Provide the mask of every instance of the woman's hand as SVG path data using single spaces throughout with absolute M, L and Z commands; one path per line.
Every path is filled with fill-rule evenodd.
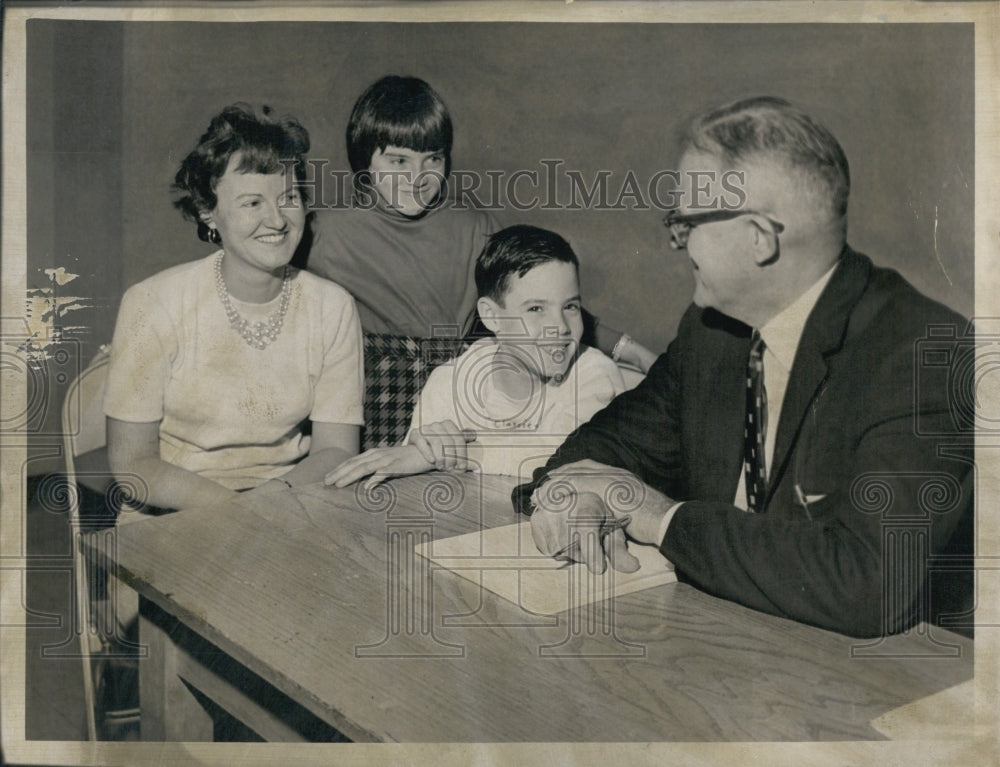
M 373 475 L 365 484 L 365 489 L 369 490 L 389 478 L 427 472 L 436 468 L 434 463 L 427 460 L 421 451 L 414 444 L 400 446 L 375 448 L 345 461 L 324 477 L 324 484 L 344 487 L 368 475 Z
M 312 439 L 309 454 L 281 478 L 295 487 L 318 482 L 326 477 L 332 470 L 343 462 L 358 455 L 360 440 L 360 427 L 356 425 L 328 422 L 312 421 Z

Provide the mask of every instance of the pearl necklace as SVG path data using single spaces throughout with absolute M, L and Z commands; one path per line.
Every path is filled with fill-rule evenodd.
M 291 271 L 287 264 L 284 268 L 280 302 L 277 311 L 264 320 L 252 324 L 238 313 L 231 301 L 222 272 L 222 264 L 224 253 L 220 252 L 214 264 L 216 288 L 231 327 L 239 333 L 251 348 L 263 350 L 278 338 L 289 305 L 291 292 Z

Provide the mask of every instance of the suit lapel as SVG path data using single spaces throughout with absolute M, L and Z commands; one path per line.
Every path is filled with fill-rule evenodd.
M 721 500 L 732 501 L 738 483 L 743 481 L 743 468 L 745 452 L 746 373 L 750 344 L 750 329 L 746 328 L 745 334 L 733 339 L 724 353 L 719 354 L 713 380 L 705 387 L 712 392 L 713 407 L 707 413 L 704 434 L 709 442 L 716 442 L 719 435 L 733 435 L 714 446 L 718 451 L 719 469 L 725 480 L 720 484 L 716 483 L 716 492 L 722 488 Z
M 843 343 L 851 313 L 867 287 L 871 266 L 870 259 L 846 247 L 841 261 L 808 318 L 793 363 L 780 416 L 768 484 L 768 502 L 787 468 L 790 455 L 800 435 L 804 419 L 813 400 L 827 375 L 827 358 L 838 351 Z
M 750 344 L 750 327 L 708 308 L 701 316 L 703 332 L 694 343 L 698 353 L 690 361 L 696 371 L 692 405 L 687 411 L 685 422 L 691 424 L 686 441 L 690 446 L 688 459 L 697 469 L 692 472 L 688 492 L 695 498 L 732 501 L 737 482 L 741 481 L 744 456 L 745 384 L 746 361 Z

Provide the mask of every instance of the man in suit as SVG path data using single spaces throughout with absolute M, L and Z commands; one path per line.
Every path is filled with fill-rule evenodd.
M 722 106 L 696 119 L 685 137 L 679 171 L 678 207 L 665 218 L 673 246 L 689 255 L 697 287 L 672 344 L 637 388 L 620 396 L 572 435 L 532 480 L 514 491 L 514 506 L 531 516 L 534 540 L 542 553 L 585 562 L 594 571 L 635 568 L 625 539 L 658 546 L 682 579 L 712 594 L 761 610 L 854 636 L 876 636 L 902 630 L 916 621 L 956 615 L 971 602 L 971 574 L 943 573 L 940 564 L 949 554 L 971 554 L 971 431 L 953 418 L 951 404 L 972 391 L 950 391 L 947 376 L 923 374 L 918 354 L 922 340 L 944 327 L 960 338 L 967 324 L 959 315 L 921 295 L 898 274 L 878 267 L 845 244 L 849 170 L 843 150 L 826 128 L 784 100 L 762 97 Z M 629 516 L 625 529 L 607 534 L 615 517 Z

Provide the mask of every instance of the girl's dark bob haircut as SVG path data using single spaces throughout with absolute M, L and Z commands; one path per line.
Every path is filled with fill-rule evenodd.
M 445 157 L 445 177 L 450 173 L 453 132 L 451 117 L 443 100 L 426 82 L 418 78 L 390 75 L 380 79 L 367 88 L 355 104 L 348 124 L 346 137 L 349 161 L 353 172 L 359 174 L 369 170 L 373 155 L 392 145 L 417 152 L 442 152 Z

